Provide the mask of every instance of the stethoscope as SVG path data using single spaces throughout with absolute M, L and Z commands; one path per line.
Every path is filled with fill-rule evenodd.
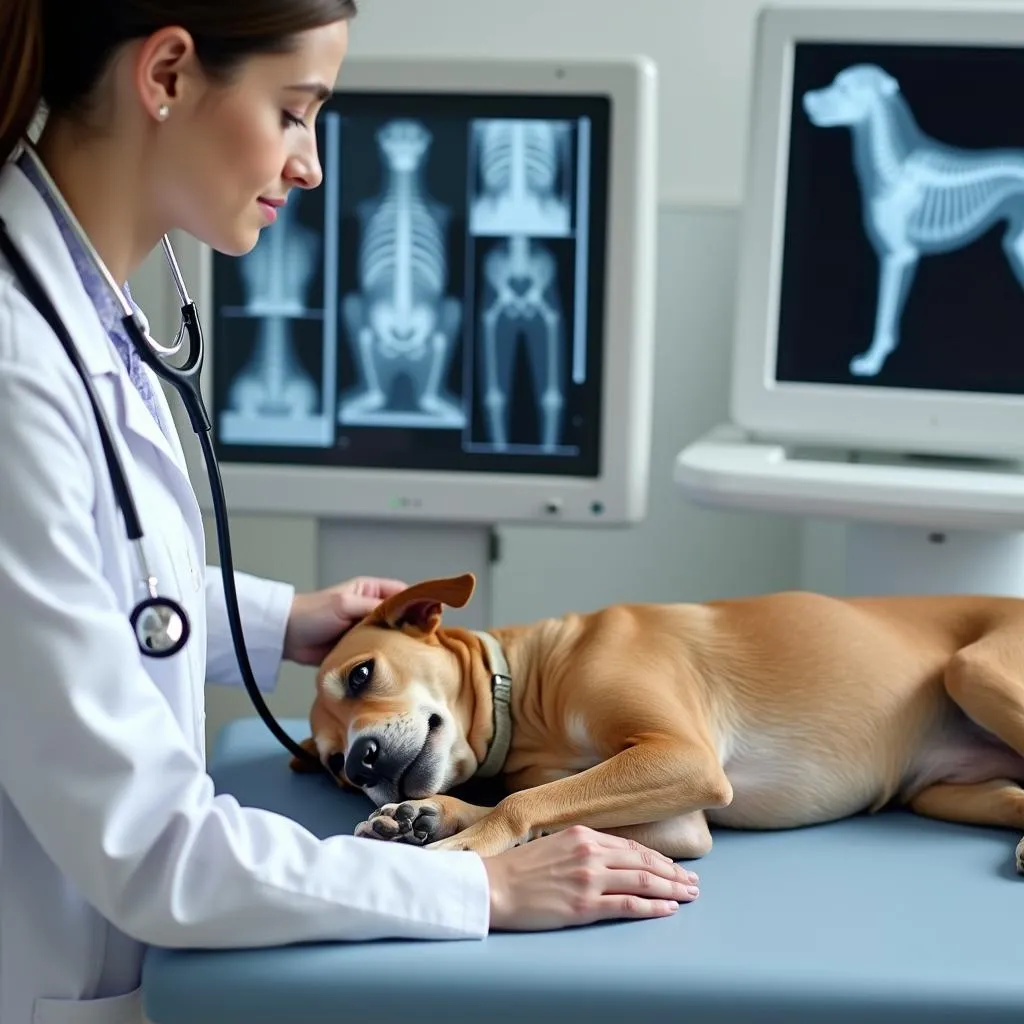
M 254 707 L 275 737 L 298 759 L 323 767 L 318 757 L 297 744 L 281 727 L 264 702 L 253 673 L 244 640 L 235 583 L 226 504 L 219 467 L 210 439 L 211 423 L 201 393 L 200 377 L 206 347 L 195 302 L 190 298 L 168 236 L 164 235 L 160 242 L 181 302 L 181 318 L 175 341 L 170 345 L 161 344 L 145 329 L 31 145 L 25 141 L 24 148 L 65 215 L 76 236 L 117 299 L 123 311 L 122 327 L 142 360 L 180 396 L 201 447 L 211 489 L 229 625 L 243 682 Z M 140 580 L 145 596 L 131 609 L 130 620 L 140 652 L 147 657 L 168 658 L 178 654 L 186 645 L 191 631 L 187 614 L 180 603 L 158 592 L 158 581 L 149 568 L 144 549 L 141 523 L 108 421 L 75 344 L 37 276 L 14 245 L 4 222 L 0 217 L 0 248 L 25 292 L 57 336 L 85 386 L 97 424 L 112 485 L 140 570 Z M 187 358 L 178 366 L 168 361 L 180 353 L 188 340 Z

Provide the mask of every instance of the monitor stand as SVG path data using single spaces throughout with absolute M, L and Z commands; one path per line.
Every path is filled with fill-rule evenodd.
M 869 456 L 826 450 L 793 450 L 781 444 L 748 439 L 737 427 L 723 424 L 683 450 L 677 457 L 674 478 L 679 491 L 690 501 L 707 507 L 758 510 L 778 514 L 841 520 L 845 523 L 842 592 L 847 595 L 970 593 L 1024 597 L 1024 466 L 1018 463 L 912 458 L 881 453 Z
M 493 626 L 493 568 L 499 556 L 497 531 L 492 525 L 411 522 L 405 521 L 366 521 L 333 519 L 318 521 L 318 585 L 324 587 L 361 575 L 393 578 L 412 584 L 426 579 L 456 576 L 468 571 L 476 575 L 476 588 L 469 604 L 463 609 L 444 608 L 444 624 L 473 629 L 486 629 Z

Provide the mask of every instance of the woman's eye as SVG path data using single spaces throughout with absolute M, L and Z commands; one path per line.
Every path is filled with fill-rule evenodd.
M 287 111 L 283 111 L 282 114 L 283 122 L 286 127 L 301 126 L 305 126 L 305 121 L 301 118 Z
M 368 661 L 358 665 L 352 669 L 348 676 L 348 687 L 349 691 L 352 696 L 358 696 L 362 690 L 364 690 L 371 680 L 373 673 L 373 661 Z

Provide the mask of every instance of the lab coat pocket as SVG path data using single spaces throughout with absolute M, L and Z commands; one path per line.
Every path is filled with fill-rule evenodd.
M 140 989 L 122 995 L 94 1000 L 74 1000 L 47 998 L 37 998 L 34 1003 L 32 1024 L 144 1024 Z

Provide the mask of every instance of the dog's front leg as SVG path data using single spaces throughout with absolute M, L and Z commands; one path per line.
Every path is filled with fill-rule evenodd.
M 919 255 L 912 249 L 906 248 L 896 251 L 885 251 L 880 255 L 878 294 L 875 325 L 873 339 L 869 349 L 852 359 L 850 366 L 851 374 L 858 376 L 875 376 L 881 371 L 889 355 L 897 348 L 900 338 L 900 323 L 910 289 L 918 265 Z
M 653 822 L 709 808 L 728 806 L 732 798 L 732 788 L 716 757 L 710 751 L 689 741 L 667 738 L 640 741 L 596 766 L 569 777 L 512 793 L 491 810 L 458 834 L 431 844 L 432 849 L 472 850 L 483 856 L 494 855 L 539 837 L 578 824 L 601 830 Z
M 356 826 L 355 834 L 362 837 L 423 846 L 448 837 L 454 836 L 478 821 L 490 812 L 491 808 L 474 805 L 447 795 L 437 796 L 384 805 L 372 813 L 368 819 Z

